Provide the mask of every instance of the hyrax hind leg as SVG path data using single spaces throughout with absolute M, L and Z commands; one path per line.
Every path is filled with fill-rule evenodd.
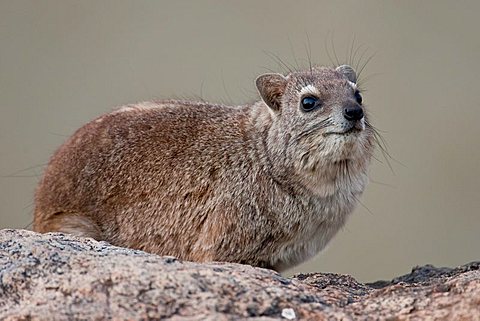
M 44 215 L 36 215 L 34 225 L 34 230 L 41 233 L 54 232 L 61 232 L 83 237 L 89 237 L 98 240 L 102 240 L 102 234 L 98 225 L 90 218 L 75 213 L 63 212 L 57 212 L 47 218 L 38 219 Z

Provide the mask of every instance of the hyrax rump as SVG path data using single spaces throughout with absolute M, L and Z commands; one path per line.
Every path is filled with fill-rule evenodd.
M 194 261 L 221 261 L 236 262 L 271 268 L 281 271 L 300 263 L 320 251 L 343 225 L 355 206 L 367 183 L 367 170 L 373 151 L 373 129 L 369 124 L 356 83 L 356 74 L 351 67 L 345 65 L 335 68 L 318 67 L 305 71 L 292 72 L 285 76 L 278 74 L 264 74 L 255 79 L 262 101 L 236 107 L 202 102 L 166 100 L 129 105 L 95 119 L 78 130 L 54 154 L 36 191 L 34 229 L 40 232 L 59 231 L 106 241 L 116 245 Z

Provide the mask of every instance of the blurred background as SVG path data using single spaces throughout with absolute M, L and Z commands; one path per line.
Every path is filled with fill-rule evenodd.
M 355 52 L 354 64 L 360 68 L 371 58 L 361 75 L 364 99 L 376 127 L 380 129 L 388 145 L 390 167 L 379 151 L 371 167 L 371 181 L 357 209 L 345 227 L 319 256 L 288 273 L 318 271 L 350 274 L 362 281 L 386 279 L 408 272 L 412 266 L 430 263 L 440 266 L 454 266 L 480 259 L 480 200 L 478 184 L 480 180 L 480 127 L 477 120 L 480 116 L 480 91 L 478 87 L 480 71 L 480 41 L 478 23 L 479 1 L 257 1 L 140 1 L 0 0 L 0 228 L 28 228 L 32 218 L 34 189 L 51 154 L 73 131 L 93 118 L 121 104 L 159 98 L 202 98 L 215 102 L 241 104 L 258 99 L 254 84 L 254 77 L 269 70 L 286 71 L 275 55 L 289 65 L 307 67 L 309 54 L 314 64 L 325 65 L 348 62 Z

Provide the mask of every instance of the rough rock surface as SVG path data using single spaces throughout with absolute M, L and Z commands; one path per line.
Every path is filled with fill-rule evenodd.
M 220 263 L 202 264 L 180 261 L 170 257 L 161 257 L 142 252 L 112 246 L 106 243 L 59 234 L 48 234 L 44 235 L 22 230 L 0 230 L 0 320 L 233 320 L 289 320 L 296 319 L 329 320 L 480 320 L 480 262 L 476 262 L 454 269 L 427 266 L 415 268 L 410 274 L 388 281 L 381 281 L 370 284 L 359 284 L 351 276 L 319 273 L 301 274 L 289 279 L 269 270 L 236 264 Z

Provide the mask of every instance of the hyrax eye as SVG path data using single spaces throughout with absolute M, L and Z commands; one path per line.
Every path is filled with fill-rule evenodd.
M 308 97 L 304 97 L 301 102 L 301 107 L 303 111 L 308 112 L 313 110 L 316 108 L 320 105 L 318 99 L 318 98 L 311 96 L 306 96 Z
M 355 91 L 355 95 L 354 93 L 356 101 L 356 102 L 361 105 L 363 101 L 363 99 L 359 91 Z

